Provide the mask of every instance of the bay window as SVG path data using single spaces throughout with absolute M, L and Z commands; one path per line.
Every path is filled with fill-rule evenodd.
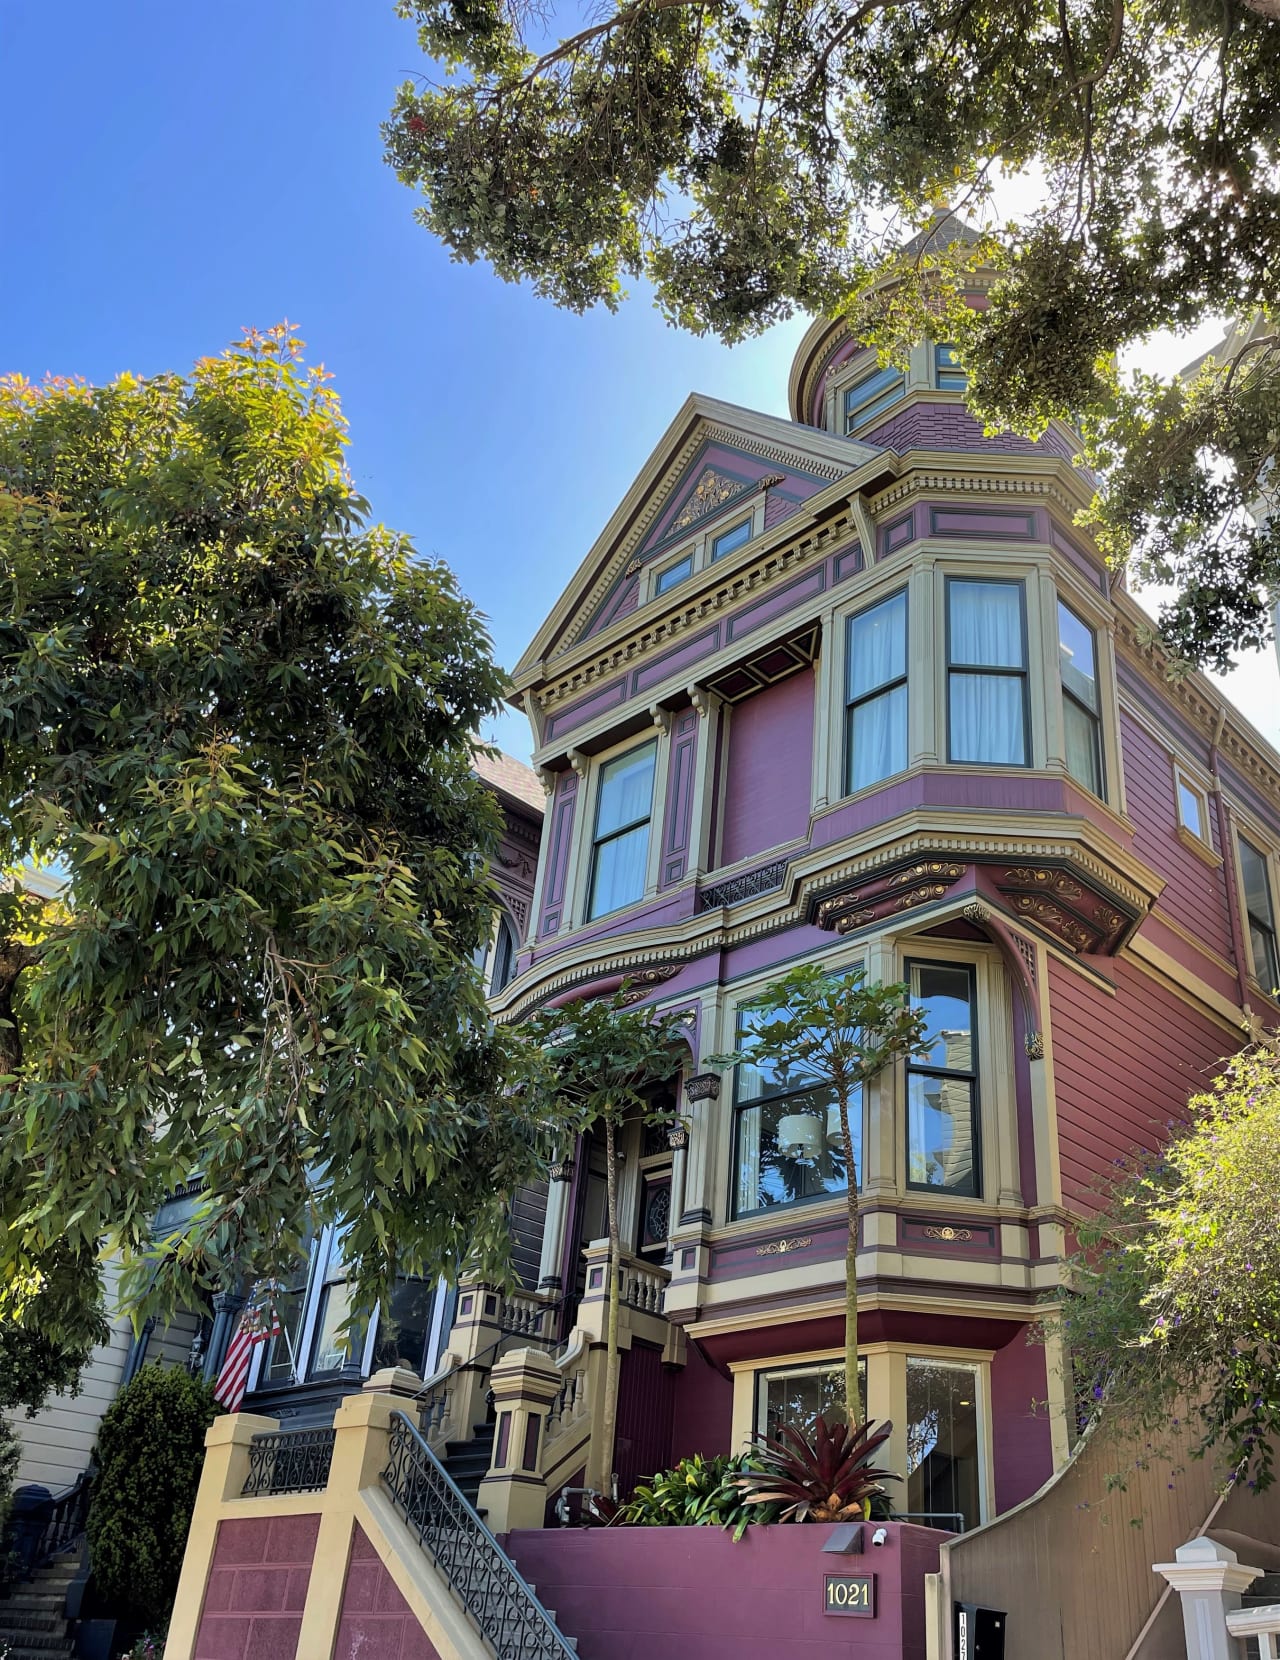
M 949 758 L 951 762 L 1025 766 L 1030 762 L 1027 628 L 1024 584 L 1020 580 L 949 577 L 946 586 Z
M 904 590 L 848 619 L 846 689 L 846 790 L 854 793 L 905 769 L 908 762 L 907 594 Z
M 926 1051 L 907 1062 L 907 1175 L 910 1188 L 944 1191 L 954 1195 L 979 1197 L 980 1179 L 975 972 L 969 965 L 910 961 L 906 966 L 912 1007 L 924 1013 Z
M 746 1059 L 735 1068 L 734 1216 L 743 1216 L 780 1205 L 845 1193 L 848 1181 L 835 1092 L 803 1069 L 778 1067 L 773 1063 Z M 737 1049 L 748 1048 L 752 1027 L 776 1013 L 771 1006 L 756 1004 L 739 1010 Z M 855 1162 L 854 1180 L 861 1162 L 862 1105 L 860 1091 L 850 1105 L 850 1126 Z
M 593 919 L 638 901 L 645 891 L 657 750 L 655 739 L 603 765 L 600 773 L 593 840 L 588 919 Z
M 1242 836 L 1238 842 L 1241 879 L 1249 932 L 1254 978 L 1270 993 L 1280 984 L 1280 955 L 1277 951 L 1277 937 L 1267 857 Z
M 1103 796 L 1103 777 L 1100 706 L 1096 660 L 1096 639 L 1093 631 L 1059 598 L 1058 612 L 1059 661 L 1063 710 L 1066 765 L 1071 776 L 1097 796 Z

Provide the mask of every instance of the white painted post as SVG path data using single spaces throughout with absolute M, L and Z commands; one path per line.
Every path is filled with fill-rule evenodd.
M 1263 1570 L 1240 1563 L 1234 1551 L 1203 1535 L 1178 1548 L 1175 1562 L 1154 1565 L 1154 1571 L 1162 1575 L 1181 1597 L 1188 1660 L 1237 1660 L 1238 1653 L 1227 1623 L 1228 1615 L 1240 1609 L 1242 1593 Z

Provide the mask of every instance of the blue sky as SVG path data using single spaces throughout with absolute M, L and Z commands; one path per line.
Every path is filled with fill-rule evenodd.
M 120 372 L 183 369 L 251 326 L 289 318 L 335 377 L 352 430 L 351 465 L 377 516 L 449 562 L 489 619 L 499 662 L 513 664 L 690 389 L 785 415 L 787 369 L 805 322 L 800 318 L 733 352 L 667 328 L 642 293 L 617 313 L 574 317 L 494 278 L 485 266 L 457 266 L 413 219 L 414 200 L 383 163 L 379 129 L 399 82 L 424 68 L 411 27 L 395 18 L 391 0 L 217 0 L 217 4 L 146 0 L 0 0 L 0 62 L 5 72 L 0 124 L 6 250 L 0 266 L 0 371 L 77 373 L 98 381 Z M 1274 664 L 1269 652 L 1233 681 L 1232 692 L 1274 741 L 1280 731 Z M 514 754 L 528 755 L 527 724 L 512 713 L 491 734 Z M 1175 368 L 1192 350 L 1166 348 L 1147 361 Z

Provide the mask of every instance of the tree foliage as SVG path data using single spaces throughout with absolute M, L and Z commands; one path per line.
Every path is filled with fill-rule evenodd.
M 1274 1219 L 1275 1170 L 1280 1159 L 1280 1050 L 1267 1045 L 1245 1052 L 1231 1062 L 1209 1090 L 1190 1102 L 1191 1122 L 1159 1154 L 1136 1158 L 1118 1170 L 1105 1206 L 1080 1234 L 1080 1252 L 1073 1264 L 1078 1294 L 1068 1298 L 1060 1316 L 1078 1387 L 1087 1406 L 1109 1423 L 1159 1438 L 1172 1429 L 1192 1431 L 1200 1450 L 1227 1462 L 1232 1480 L 1263 1489 L 1274 1479 L 1273 1460 L 1280 1441 L 1280 1237 Z
M 1280 545 L 1242 510 L 1280 438 L 1279 360 L 1271 334 L 1233 381 L 1222 364 L 1185 395 L 1149 381 L 1120 385 L 1110 354 L 1159 328 L 1188 328 L 1209 313 L 1275 315 L 1280 292 L 1280 0 L 948 0 L 927 8 L 902 0 L 619 0 L 595 14 L 532 7 L 523 0 L 399 0 L 441 78 L 402 85 L 385 137 L 389 162 L 425 198 L 418 217 L 461 260 L 486 259 L 505 280 L 527 280 L 561 306 L 618 305 L 627 279 L 645 278 L 669 321 L 733 342 L 796 311 L 852 315 L 865 336 L 891 355 L 909 335 L 956 341 L 970 373 L 969 402 L 991 424 L 1035 433 L 1050 417 L 1083 418 L 1093 459 L 1119 452 L 1096 502 L 1114 555 L 1184 584 L 1187 596 L 1164 620 L 1177 649 L 1213 659 L 1268 629 L 1260 584 L 1280 581 Z M 979 240 L 907 239 L 948 200 L 991 227 Z M 1004 222 L 994 187 L 1006 173 L 1044 180 L 1039 206 Z M 997 271 L 988 309 L 973 311 L 962 299 L 977 264 Z
M 209 1385 L 181 1369 L 147 1365 L 119 1394 L 101 1421 L 94 1455 L 97 1468 L 88 1517 L 87 1532 L 95 1582 L 109 1604 L 146 1625 L 165 1627 L 174 1601 L 203 1464 L 205 1433 L 220 1410 Z
M 329 382 L 283 326 L 198 363 L 191 375 L 123 376 L 111 383 L 0 381 L 0 561 L 7 597 L 0 633 L 0 868 L 41 863 L 66 877 L 62 902 L 43 901 L 14 882 L 0 900 L 0 1320 L 77 1344 L 99 1336 L 99 1262 L 114 1250 L 125 1258 L 124 1298 L 140 1317 L 253 1273 L 288 1272 L 307 1223 L 338 1222 L 358 1297 L 369 1306 L 395 1272 L 449 1271 L 465 1260 L 500 1276 L 508 1246 L 502 1198 L 540 1169 L 543 1128 L 508 1090 L 516 1044 L 490 1026 L 472 952 L 489 930 L 494 899 L 487 862 L 501 823 L 495 802 L 472 772 L 473 736 L 502 693 L 483 624 L 442 564 L 419 558 L 404 537 L 373 523 L 344 466 L 345 424 Z M 207 1183 L 203 1202 L 181 1235 L 154 1243 L 150 1219 L 164 1196 L 196 1174 Z
M 832 1090 L 838 1112 L 844 1165 L 847 1177 L 845 1400 L 850 1426 L 857 1424 L 859 1397 L 857 1254 L 859 1229 L 858 1184 L 851 1115 L 861 1110 L 861 1088 L 894 1062 L 922 1049 L 926 1017 L 911 1005 L 906 984 L 869 983 L 861 963 L 834 973 L 815 963 L 801 963 L 770 983 L 761 994 L 760 1004 L 770 1012 L 753 1022 L 750 1032 L 734 1052 L 709 1058 L 714 1065 L 769 1064 L 799 1080 Z
M 540 1009 L 523 1023 L 522 1034 L 529 1046 L 530 1078 L 539 1082 L 550 1103 L 544 1116 L 604 1134 L 610 1255 L 606 1376 L 600 1428 L 591 1452 L 599 1467 L 588 1472 L 605 1484 L 612 1472 L 620 1371 L 619 1342 L 621 1254 L 617 1173 L 617 1132 L 627 1120 L 653 1121 L 657 1116 L 651 1100 L 653 1088 L 671 1079 L 680 1068 L 687 1014 L 683 1011 L 660 1013 L 635 1003 L 643 991 L 626 981 L 616 992 Z

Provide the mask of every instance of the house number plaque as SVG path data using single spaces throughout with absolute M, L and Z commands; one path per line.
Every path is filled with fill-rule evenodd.
M 875 1617 L 875 1574 L 829 1575 L 825 1577 L 823 1611 L 827 1614 L 867 1617 Z

